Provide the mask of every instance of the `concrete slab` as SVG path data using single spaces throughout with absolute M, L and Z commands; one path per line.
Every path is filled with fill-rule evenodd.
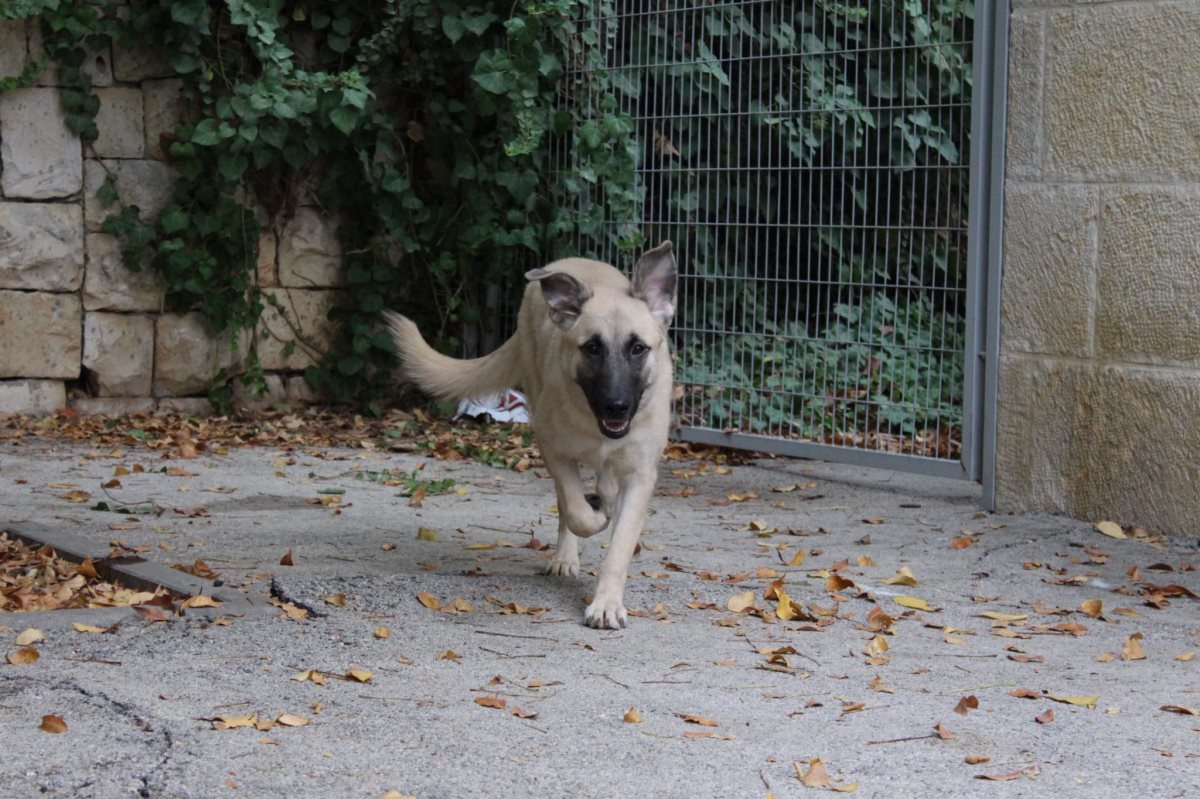
M 160 568 L 202 558 L 221 574 L 222 586 L 263 607 L 270 593 L 314 611 L 307 621 L 290 620 L 274 608 L 148 623 L 129 617 L 110 635 L 74 632 L 70 610 L 38 626 L 47 634 L 37 664 L 0 667 L 0 736 L 21 743 L 0 758 L 0 781 L 12 795 L 156 796 L 381 796 L 390 789 L 421 797 L 566 795 L 583 797 L 808 796 L 792 765 L 821 759 L 835 784 L 857 783 L 859 796 L 1185 796 L 1196 790 L 1200 718 L 1159 709 L 1200 706 L 1198 600 L 1177 594 L 1146 605 L 1145 584 L 1200 590 L 1194 540 L 1113 541 L 1083 523 L 1045 515 L 993 516 L 979 512 L 977 488 L 959 483 L 797 461 L 768 461 L 727 470 L 670 461 L 631 577 L 626 605 L 638 613 L 621 632 L 590 630 L 579 623 L 593 579 L 549 579 L 537 573 L 549 554 L 524 545 L 555 538 L 552 483 L 537 469 L 518 474 L 476 464 L 353 450 L 231 449 L 227 455 L 167 461 L 154 451 L 97 452 L 81 446 L 31 440 L 0 452 L 0 526 L 37 523 L 106 549 L 115 538 Z M 455 483 L 414 508 L 380 477 L 417 471 L 418 477 Z M 764 594 L 774 571 L 812 619 L 779 620 Z M 252 714 L 267 722 L 292 713 L 311 722 L 302 727 L 215 729 L 211 718 Z M 97 511 L 62 498 L 66 483 L 136 515 Z M 14 614 L 0 617 L 0 639 L 7 653 L 25 624 Z M 767 618 L 729 612 L 728 600 L 747 591 Z M 44 712 L 63 716 L 69 732 L 53 736 L 36 728 Z M 601 537 L 584 544 L 584 571 L 597 567 Z M 417 600 L 422 593 L 467 612 L 438 612 Z M 1094 709 L 1055 701 L 1049 696 L 1096 696 Z M 117 465 L 146 467 L 104 490 Z M 902 566 L 911 570 L 916 586 L 886 584 Z M 895 601 L 908 594 L 938 610 L 908 610 Z M 1077 610 L 1090 599 L 1101 599 L 1104 621 Z M 879 646 L 877 608 L 895 619 Z M 1146 658 L 1122 659 L 1135 632 Z M 294 679 L 310 669 L 326 674 L 325 685 Z M 368 683 L 343 678 L 354 667 L 372 672 Z M 978 709 L 954 712 L 966 696 L 977 697 Z

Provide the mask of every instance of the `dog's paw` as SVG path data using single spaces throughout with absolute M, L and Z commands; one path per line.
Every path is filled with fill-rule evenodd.
M 588 607 L 585 612 L 585 622 L 589 627 L 603 629 L 620 629 L 625 627 L 627 623 L 627 613 L 620 596 L 606 596 L 598 595 Z
M 578 575 L 580 566 L 579 558 L 569 559 L 565 558 L 563 559 L 555 558 L 548 563 L 543 572 L 548 575 L 565 577 Z

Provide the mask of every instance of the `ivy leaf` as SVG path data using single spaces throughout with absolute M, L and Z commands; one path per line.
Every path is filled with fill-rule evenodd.
M 351 107 L 345 106 L 338 106 L 329 112 L 329 119 L 343 134 L 348 135 L 353 131 L 357 124 L 360 115 L 358 111 Z
M 489 93 L 500 95 L 507 93 L 513 86 L 513 80 L 512 75 L 515 69 L 508 55 L 500 51 L 484 52 L 479 58 L 471 78 L 480 88 Z

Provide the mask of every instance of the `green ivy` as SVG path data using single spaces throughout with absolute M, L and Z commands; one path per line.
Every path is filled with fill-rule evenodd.
M 58 65 L 68 122 L 84 141 L 94 140 L 97 103 L 82 65 L 86 45 L 157 48 L 183 82 L 188 121 L 175 129 L 168 156 L 178 175 L 171 200 L 156 218 L 145 219 L 137 207 L 123 207 L 110 182 L 103 197 L 119 206 L 103 228 L 121 238 L 127 264 L 154 268 L 165 275 L 170 308 L 201 310 L 219 329 L 252 330 L 267 302 L 257 277 L 258 209 L 286 214 L 299 185 L 314 185 L 316 200 L 339 220 L 349 302 L 335 312 L 343 335 L 336 350 L 305 375 L 317 387 L 374 408 L 390 386 L 393 345 L 377 324 L 384 307 L 402 309 L 451 347 L 463 323 L 478 324 L 486 286 L 507 280 L 551 252 L 561 251 L 579 227 L 605 212 L 623 214 L 638 195 L 635 175 L 636 151 L 607 86 L 584 86 L 587 108 L 596 115 L 584 129 L 556 103 L 566 53 L 577 50 L 572 0 L 467 1 L 383 0 L 311 3 L 280 0 L 133 0 L 123 15 L 112 0 L 26 0 L 5 10 L 8 18 L 38 18 L 50 60 Z M 607 207 L 579 220 L 562 212 L 551 196 L 560 174 L 546 147 L 549 136 L 576 144 L 580 155 L 571 171 L 612 188 Z M 245 379 L 261 381 L 254 337 L 250 338 Z M 224 375 L 218 375 L 216 399 L 228 398 Z

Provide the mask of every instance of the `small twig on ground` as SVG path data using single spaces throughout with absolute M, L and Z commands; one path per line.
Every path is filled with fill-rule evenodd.
M 623 688 L 629 691 L 630 686 L 620 682 L 616 680 L 610 676 L 606 674 L 596 673 L 588 673 L 592 676 L 600 677 L 606 679 Z
M 892 739 L 868 741 L 867 744 L 872 745 L 887 744 L 913 741 L 929 739 L 933 739 L 938 737 L 936 733 L 933 733 L 924 735 L 905 737 Z
M 508 659 L 537 658 L 545 658 L 546 654 L 510 654 L 480 646 L 479 650 L 486 652 Z
M 548 641 L 558 643 L 559 641 L 550 637 L 497 632 L 477 629 L 474 631 L 479 634 L 501 637 Z

